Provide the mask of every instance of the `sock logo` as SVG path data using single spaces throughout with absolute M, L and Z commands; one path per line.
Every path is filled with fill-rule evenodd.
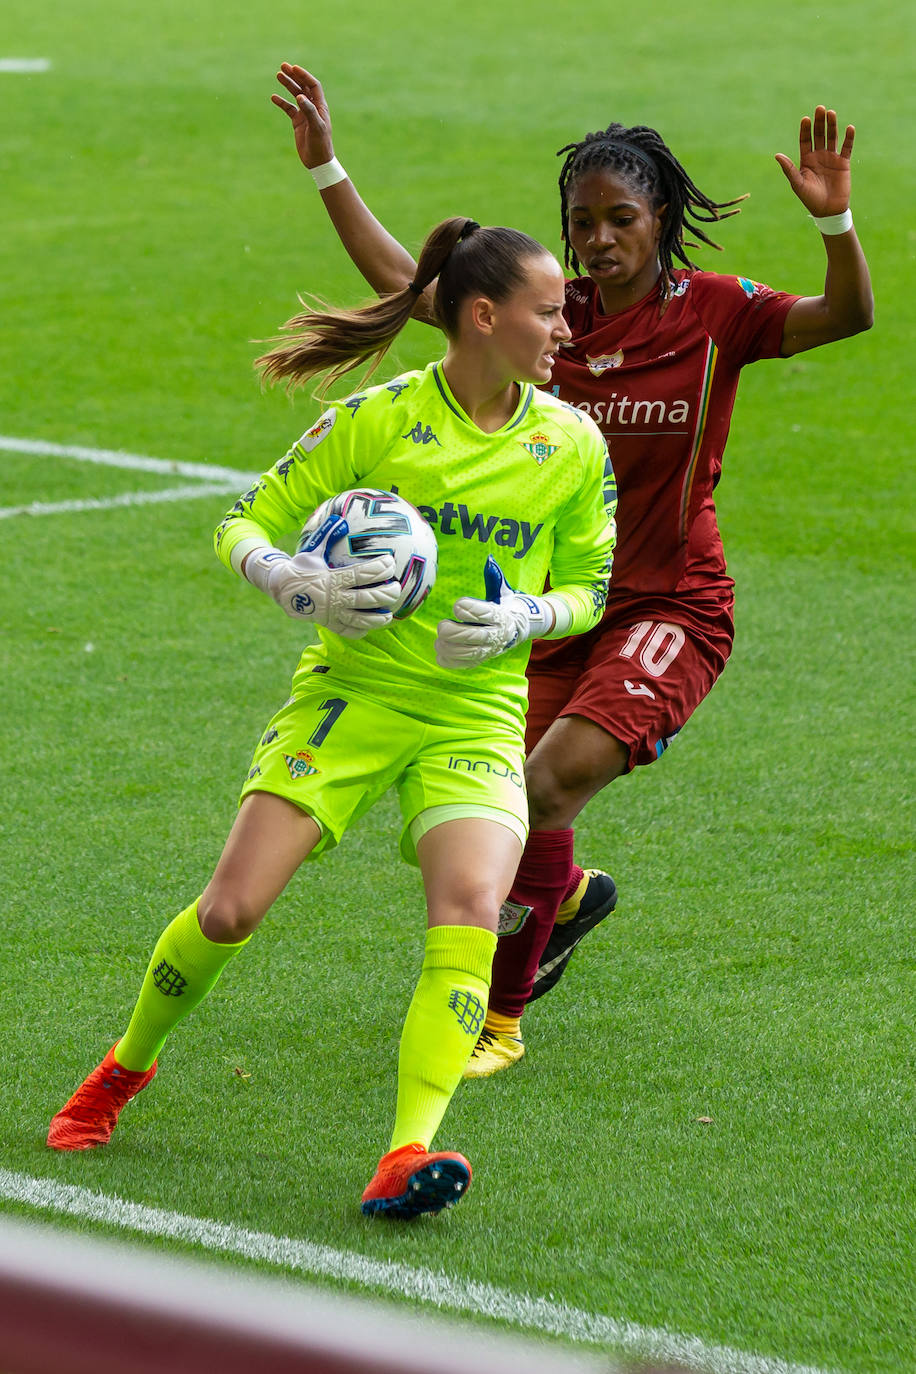
M 187 986 L 187 981 L 181 973 L 166 961 L 162 960 L 153 971 L 153 980 L 156 987 L 163 995 L 177 997 L 183 994 Z
M 532 910 L 531 906 L 505 901 L 500 908 L 497 932 L 498 937 L 515 934 L 521 930 Z
M 485 1013 L 485 1008 L 479 999 L 472 993 L 465 990 L 454 989 L 450 995 L 448 1005 L 449 1009 L 454 1011 L 462 1029 L 467 1034 L 477 1037 L 483 1024 Z

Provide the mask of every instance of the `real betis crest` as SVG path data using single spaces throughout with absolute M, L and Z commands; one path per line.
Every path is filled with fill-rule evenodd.
M 532 434 L 527 440 L 520 440 L 523 446 L 536 461 L 538 465 L 542 464 L 557 451 L 560 445 L 556 444 L 551 444 L 548 436 L 539 432 Z
M 291 777 L 294 781 L 306 776 L 317 774 L 320 770 L 314 765 L 311 754 L 301 749 L 295 757 L 284 753 L 284 758 Z

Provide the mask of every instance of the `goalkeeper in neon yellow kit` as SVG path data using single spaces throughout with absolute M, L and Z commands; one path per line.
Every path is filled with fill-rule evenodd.
M 436 278 L 436 309 L 450 345 L 445 359 L 336 403 L 229 511 L 215 534 L 221 561 L 318 631 L 294 674 L 291 696 L 270 722 L 255 750 L 235 823 L 205 892 L 166 927 L 155 948 L 127 1031 L 50 1124 L 48 1144 L 63 1151 L 107 1143 L 123 1106 L 150 1081 L 169 1031 L 210 991 L 304 860 L 320 855 L 391 786 L 397 789 L 403 819 L 400 852 L 421 871 L 429 914 L 423 968 L 402 1029 L 395 1122 L 390 1144 L 363 1196 L 363 1211 L 405 1219 L 455 1203 L 470 1184 L 471 1167 L 462 1154 L 429 1148 L 484 1022 L 499 910 L 513 879 L 528 829 L 523 767 L 526 662 L 532 638 L 580 633 L 596 624 L 603 610 L 614 538 L 615 486 L 604 443 L 593 422 L 532 385 L 548 378 L 556 349 L 566 338 L 562 269 L 539 243 L 516 231 L 447 220 L 428 237 L 411 287 L 355 312 L 307 312 L 289 322 L 290 337 L 259 360 L 265 376 L 297 384 L 322 371 L 337 376 L 386 349 L 410 316 L 417 295 Z M 325 550 L 343 530 L 340 518 L 326 520 L 303 552 L 291 557 L 277 547 L 326 497 L 359 485 L 396 491 L 420 509 L 437 534 L 440 573 L 432 593 L 410 619 L 391 621 L 400 589 L 390 554 L 331 570 Z

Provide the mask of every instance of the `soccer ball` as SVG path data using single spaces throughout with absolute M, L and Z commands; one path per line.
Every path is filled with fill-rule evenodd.
M 385 490 L 366 488 L 346 491 L 327 499 L 311 515 L 302 530 L 297 550 L 301 551 L 329 516 L 342 516 L 348 523 L 348 533 L 330 543 L 327 549 L 327 561 L 331 568 L 346 566 L 357 558 L 389 553 L 394 557 L 397 578 L 402 583 L 402 594 L 393 612 L 394 620 L 403 620 L 413 614 L 427 597 L 436 580 L 438 548 L 433 530 L 416 508 L 397 494 Z

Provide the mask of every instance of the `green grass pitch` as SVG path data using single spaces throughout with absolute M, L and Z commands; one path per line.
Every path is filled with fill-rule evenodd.
M 722 681 L 663 760 L 594 800 L 578 826 L 579 859 L 612 869 L 622 892 L 618 913 L 577 954 L 563 983 L 526 1016 L 527 1059 L 509 1074 L 460 1088 L 437 1141 L 466 1150 L 476 1166 L 473 1193 L 452 1216 L 408 1229 L 365 1224 L 355 1204 L 390 1130 L 398 1031 L 418 967 L 424 915 L 417 877 L 396 859 L 394 807 L 383 804 L 328 860 L 300 875 L 211 1000 L 172 1039 L 159 1074 L 107 1151 L 58 1158 L 43 1147 L 47 1120 L 122 1029 L 157 931 L 207 880 L 258 730 L 284 695 L 297 653 L 296 628 L 216 564 L 209 537 L 230 496 L 3 519 L 0 570 L 3 726 L 0 1166 L 161 1207 L 438 1270 L 778 1359 L 860 1374 L 916 1371 L 916 1242 L 912 812 L 911 528 L 905 506 L 913 328 L 913 87 L 905 67 L 915 22 L 900 6 L 711 0 L 696 14 L 675 5 L 573 12 L 539 0 L 392 7 L 159 1 L 154 7 L 5 0 L 0 56 L 51 58 L 48 73 L 0 73 L 3 232 L 0 236 L 0 434 L 259 471 L 274 462 L 317 413 L 312 401 L 258 392 L 250 359 L 307 290 L 344 303 L 363 295 L 270 99 L 279 60 L 303 60 L 325 79 L 340 157 L 380 216 L 412 246 L 446 213 L 517 225 L 557 246 L 556 148 L 613 118 L 658 126 L 700 186 L 718 198 L 752 194 L 700 262 L 806 294 L 821 290 L 823 250 L 771 155 L 797 151 L 798 119 L 822 100 L 857 127 L 852 207 L 876 282 L 877 326 L 868 336 L 746 371 L 720 486 L 720 519 L 738 592 L 738 645 Z M 0 508 L 157 490 L 177 478 L 0 451 Z M 391 369 L 427 361 L 437 338 L 412 325 Z

